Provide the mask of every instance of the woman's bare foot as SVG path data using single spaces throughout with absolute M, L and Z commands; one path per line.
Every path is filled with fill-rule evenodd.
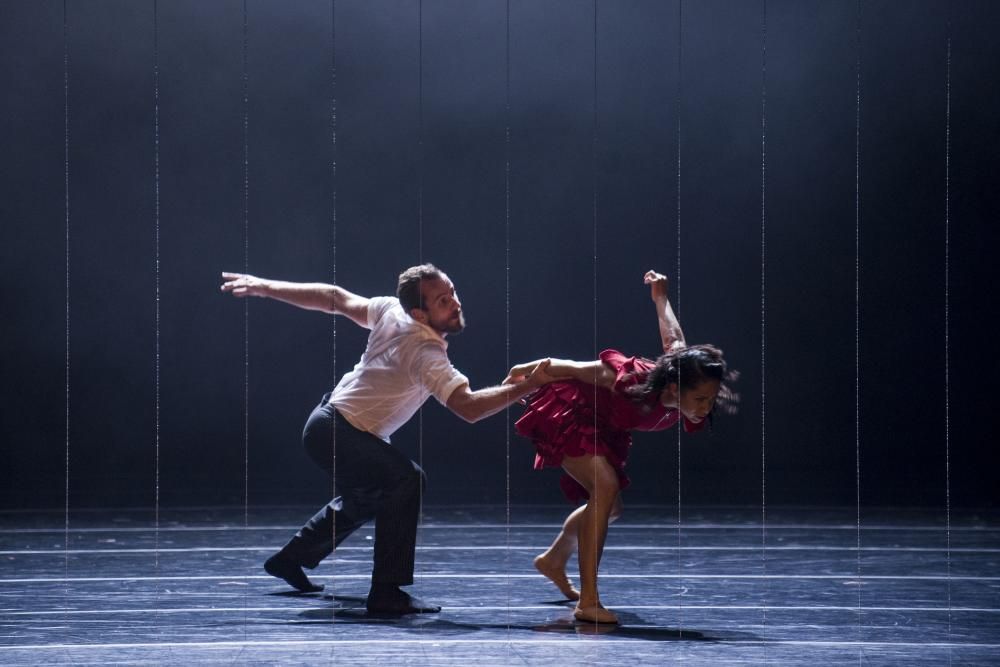
M 599 603 L 595 605 L 582 607 L 578 605 L 574 610 L 574 618 L 579 621 L 602 624 L 615 624 L 619 623 L 618 617 L 612 612 Z
M 548 562 L 544 554 L 535 557 L 533 563 L 537 570 L 544 576 L 552 581 L 566 598 L 575 601 L 580 599 L 580 592 L 574 587 L 566 574 L 564 565 L 559 565 Z

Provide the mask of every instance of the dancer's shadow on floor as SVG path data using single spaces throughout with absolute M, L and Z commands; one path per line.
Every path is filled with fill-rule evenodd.
M 558 619 L 541 625 L 531 627 L 534 632 L 586 636 L 596 636 L 605 635 L 623 640 L 627 639 L 649 641 L 721 642 L 737 639 L 732 633 L 726 633 L 725 637 L 694 630 L 642 624 L 646 622 L 636 615 L 623 612 L 617 612 L 620 620 L 620 624 L 599 624 L 580 622 L 571 617 Z M 752 635 L 741 633 L 740 640 L 755 639 Z
M 400 615 L 371 613 L 366 610 L 366 597 L 323 595 L 324 599 L 332 603 L 329 607 L 306 610 L 299 614 L 300 620 L 291 622 L 295 624 L 331 624 L 389 626 L 406 631 L 431 631 L 444 635 L 459 635 L 484 629 L 478 624 L 460 623 L 443 619 L 437 614 L 416 614 Z
M 475 632 L 501 632 L 522 631 L 526 633 L 544 633 L 589 636 L 606 635 L 610 638 L 653 641 L 719 642 L 736 641 L 758 641 L 759 638 L 749 633 L 727 631 L 722 633 L 708 633 L 695 630 L 651 625 L 636 613 L 618 612 L 621 624 L 595 624 L 576 621 L 564 600 L 551 603 L 565 608 L 566 612 L 557 618 L 541 623 L 480 623 L 451 621 L 436 614 L 414 614 L 402 616 L 371 614 L 366 611 L 364 597 L 327 595 L 323 598 L 334 603 L 330 607 L 306 610 L 299 614 L 301 620 L 292 622 L 298 624 L 348 624 L 389 626 L 406 631 L 436 632 L 445 635 L 459 635 Z
M 623 611 L 616 611 L 620 624 L 596 624 L 576 621 L 571 615 L 573 603 L 562 599 L 539 602 L 541 604 L 564 608 L 571 613 L 546 624 L 535 626 L 531 629 L 537 632 L 585 635 L 614 635 L 621 638 L 640 639 L 650 641 L 696 641 L 709 642 L 744 641 L 759 641 L 759 637 L 750 633 L 726 631 L 721 633 L 717 632 L 711 634 L 695 630 L 652 625 L 639 615 L 631 612 Z
M 309 599 L 321 599 L 325 598 L 329 599 L 329 595 L 324 595 L 322 591 L 312 592 L 302 592 L 294 590 L 283 590 L 267 593 L 266 595 L 274 597 Z

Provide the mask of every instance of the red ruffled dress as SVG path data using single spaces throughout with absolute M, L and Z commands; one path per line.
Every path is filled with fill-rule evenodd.
M 647 375 L 654 367 L 654 361 L 639 357 L 627 357 L 619 351 L 609 349 L 600 353 L 600 360 L 617 374 L 611 390 L 574 380 L 549 383 L 529 397 L 525 413 L 515 424 L 516 431 L 534 442 L 536 450 L 534 468 L 561 467 L 563 456 L 603 455 L 617 472 L 621 489 L 626 489 L 630 481 L 624 470 L 632 440 L 630 430 L 659 431 L 673 427 L 682 416 L 678 409 L 663 407 L 658 395 L 638 404 L 623 392 L 627 387 L 645 382 Z M 580 503 L 589 497 L 587 490 L 567 473 L 559 480 L 563 492 L 571 502 Z M 696 432 L 703 428 L 705 422 L 693 423 L 684 418 L 685 432 Z

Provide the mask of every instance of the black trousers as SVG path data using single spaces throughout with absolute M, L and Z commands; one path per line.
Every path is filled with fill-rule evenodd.
M 285 557 L 303 567 L 314 568 L 356 529 L 371 520 L 375 520 L 373 584 L 409 585 L 413 583 L 415 547 L 422 488 L 426 478 L 422 469 L 396 448 L 373 435 L 355 428 L 327 403 L 330 394 L 326 394 L 307 420 L 303 433 L 303 442 L 310 457 L 333 478 L 335 497 L 315 514 L 280 551 Z

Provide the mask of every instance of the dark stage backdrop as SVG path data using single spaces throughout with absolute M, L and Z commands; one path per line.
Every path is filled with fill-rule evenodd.
M 855 505 L 858 473 L 861 503 L 945 507 L 947 465 L 953 506 L 997 504 L 993 259 L 998 209 L 1000 6 L 994 2 L 861 2 L 853 2 L 778 0 L 759 2 L 602 1 L 595 7 L 580 0 L 510 0 L 509 114 L 505 114 L 507 4 L 501 0 L 340 0 L 331 1 L 247 1 L 229 0 L 160 0 L 154 28 L 154 2 L 112 0 L 67 2 L 65 82 L 63 2 L 4 0 L 0 6 L 0 346 L 0 507 L 71 506 L 233 503 L 323 502 L 330 485 L 301 451 L 300 430 L 310 410 L 362 353 L 366 333 L 347 321 L 258 300 L 245 304 L 218 293 L 220 271 L 244 269 L 266 277 L 337 282 L 364 296 L 391 294 L 399 270 L 425 259 L 443 267 L 458 285 L 470 326 L 451 341 L 450 355 L 476 388 L 499 382 L 509 363 L 545 356 L 588 359 L 607 346 L 646 356 L 658 354 L 656 319 L 641 275 L 650 267 L 666 272 L 689 342 L 715 342 L 742 373 L 740 414 L 717 418 L 713 434 L 677 438 L 676 432 L 637 435 L 626 502 L 676 502 L 706 504 Z M 532 472 L 532 447 L 511 432 L 518 409 L 469 426 L 432 401 L 393 441 L 424 463 L 433 502 L 559 502 L 555 471 Z M 154 62 L 159 62 L 158 191 L 155 171 Z M 860 444 L 856 437 L 856 341 L 860 346 Z M 857 211 L 860 219 L 860 292 L 855 289 Z M 509 133 L 509 216 L 506 207 L 506 122 Z

